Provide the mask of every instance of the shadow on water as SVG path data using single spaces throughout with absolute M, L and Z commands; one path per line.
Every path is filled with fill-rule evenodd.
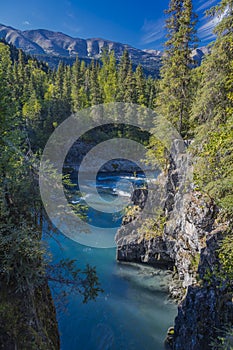
M 82 268 L 88 263 L 96 267 L 97 271 L 104 293 L 98 296 L 97 301 L 83 305 L 79 295 L 69 297 L 67 312 L 59 312 L 58 316 L 62 350 L 76 350 L 80 349 L 91 350 L 162 350 L 167 328 L 172 325 L 176 314 L 176 306 L 168 300 L 168 287 L 171 277 L 169 272 L 144 265 L 121 263 L 116 263 L 116 252 L 114 248 L 108 249 L 97 249 L 84 246 L 75 242 L 60 234 L 57 238 L 62 248 L 50 238 L 48 242 L 55 260 L 64 258 L 77 259 L 78 266 Z M 116 181 L 116 174 L 104 174 L 98 184 L 103 187 L 106 195 L 106 188 L 114 188 Z M 104 227 L 108 227 L 110 217 L 103 213 L 100 221 Z M 87 186 L 91 187 L 93 184 L 87 182 Z M 107 195 L 112 196 L 111 191 Z M 93 216 L 90 210 L 89 215 Z

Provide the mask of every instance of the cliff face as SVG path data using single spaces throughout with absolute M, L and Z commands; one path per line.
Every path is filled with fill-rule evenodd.
M 99 172 L 113 173 L 111 172 L 132 172 L 130 173 L 141 171 L 138 165 L 134 163 L 129 160 L 123 159 L 112 159 L 112 151 L 113 150 L 109 149 L 109 155 L 107 149 L 105 152 L 105 157 L 110 160 L 106 162 L 105 158 L 101 159 L 98 153 L 98 158 L 94 152 L 91 156 L 89 153 L 89 166 L 85 165 L 85 172 L 93 172 L 93 169 L 99 168 L 99 164 L 103 164 Z M 64 168 L 68 170 L 68 173 L 77 173 L 84 158 L 91 150 L 94 147 L 99 143 L 95 142 L 76 141 L 71 148 L 68 153 L 65 161 Z
M 178 311 L 178 315 L 175 321 L 175 331 L 171 349 L 179 350 L 183 349 L 202 350 L 213 349 L 210 345 L 213 340 L 217 338 L 221 329 L 227 325 L 232 326 L 233 324 L 233 308 L 232 291 L 225 286 L 218 286 L 213 282 L 204 281 L 199 285 L 193 285 L 188 287 L 186 296 L 179 306 Z M 206 243 L 206 247 L 201 250 L 201 258 L 198 270 L 200 278 L 203 279 L 208 272 L 212 269 L 214 265 L 218 264 L 218 260 L 216 256 L 216 251 L 219 247 L 219 242 L 221 241 L 225 228 L 224 226 L 216 229 L 208 239 Z
M 214 228 L 214 224 L 217 213 L 217 208 L 211 200 L 203 197 L 200 193 L 193 190 L 192 184 L 189 183 L 188 176 L 191 166 L 186 151 L 180 141 L 174 143 L 170 159 L 170 165 L 167 173 L 159 175 L 157 187 L 163 186 L 163 198 L 161 198 L 161 206 L 164 212 L 166 218 L 166 222 L 160 235 L 147 239 L 142 236 L 144 223 L 140 221 L 140 217 L 133 222 L 129 230 L 124 224 L 118 232 L 116 237 L 117 247 L 117 259 L 127 261 L 144 262 L 156 265 L 175 266 L 178 276 L 183 288 L 185 288 L 196 281 L 193 265 L 197 265 L 199 260 L 200 254 L 202 249 L 205 245 L 208 236 Z M 132 199 L 135 205 L 139 205 L 143 209 L 146 200 L 145 194 L 142 190 L 135 192 Z M 158 195 L 158 189 L 155 188 L 152 198 L 152 203 Z M 175 290 L 171 290 L 175 295 Z
M 211 199 L 205 197 L 195 189 L 187 175 L 191 169 L 191 165 L 185 151 L 177 140 L 174 145 L 170 159 L 170 165 L 167 173 L 159 175 L 159 186 L 164 186 L 164 197 L 162 203 L 163 210 L 166 218 L 166 222 L 160 235 L 149 239 L 142 234 L 144 223 L 136 218 L 128 231 L 127 224 L 119 230 L 116 237 L 117 247 L 117 260 L 132 261 L 173 268 L 177 271 L 176 278 L 170 288 L 171 295 L 178 299 L 183 299 L 179 306 L 178 315 L 175 321 L 174 335 L 168 341 L 167 348 L 181 350 L 205 350 L 210 349 L 211 338 L 217 338 L 217 329 L 228 323 L 233 324 L 233 312 L 232 294 L 225 288 L 219 289 L 214 283 L 210 284 L 203 282 L 199 284 L 197 277 L 203 278 L 217 261 L 216 253 L 226 226 L 217 226 L 216 221 L 218 214 L 218 209 Z M 138 191 L 134 196 L 134 203 L 143 208 L 145 200 L 145 194 Z M 126 222 L 134 218 L 125 218 Z

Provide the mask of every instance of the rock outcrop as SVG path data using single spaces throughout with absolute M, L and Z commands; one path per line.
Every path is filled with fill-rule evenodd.
M 216 219 L 218 215 L 218 208 L 212 200 L 195 189 L 189 175 L 192 171 L 192 165 L 181 143 L 177 141 L 174 145 L 170 158 L 170 165 L 167 173 L 159 176 L 159 185 L 164 188 L 161 204 L 166 220 L 166 222 L 160 235 L 147 240 L 143 234 L 143 222 L 138 218 L 125 218 L 125 221 L 135 219 L 133 225 L 130 225 L 130 232 L 124 224 L 118 232 L 116 237 L 117 247 L 117 259 L 121 261 L 132 261 L 151 264 L 155 266 L 173 267 L 177 273 L 176 278 L 170 287 L 170 291 L 173 296 L 181 301 L 178 310 L 178 315 L 175 321 L 174 332 L 168 334 L 166 349 L 183 350 L 206 350 L 211 349 L 210 344 L 212 339 L 217 338 L 218 330 L 226 324 L 233 324 L 233 312 L 232 292 L 223 286 L 219 288 L 213 281 L 210 285 L 204 278 L 218 262 L 216 252 L 226 229 L 225 225 L 216 224 Z M 139 205 L 142 211 L 145 204 L 145 193 L 138 193 L 134 201 L 135 205 Z M 203 280 L 200 284 L 198 279 Z
M 83 170 L 88 173 L 91 172 L 98 168 L 99 172 L 108 173 L 131 173 L 138 172 L 142 169 L 135 163 L 129 160 L 123 159 L 111 159 L 111 155 L 112 149 L 109 150 L 109 154 L 106 158 L 111 160 L 107 161 L 105 159 L 101 159 L 101 155 L 96 156 L 95 152 L 90 157 L 90 150 L 97 145 L 96 143 L 90 142 L 77 141 L 71 148 L 66 158 L 64 166 L 64 170 L 67 170 L 70 174 L 76 173 L 77 174 L 80 169 L 81 162 L 82 162 L 84 158 L 88 153 L 89 159 L 89 164 L 85 166 Z M 150 167 L 145 167 L 146 170 L 150 170 Z M 99 168 L 99 164 L 102 164 L 101 168 Z M 105 154 L 107 156 L 107 150 Z
M 217 208 L 211 200 L 202 196 L 199 192 L 194 191 L 188 177 L 191 170 L 188 157 L 184 144 L 179 139 L 174 143 L 170 158 L 170 165 L 166 174 L 161 174 L 158 179 L 158 185 L 163 187 L 161 202 L 161 207 L 166 218 L 166 222 L 160 235 L 150 239 L 142 238 L 143 224 L 140 217 L 136 218 L 134 223 L 130 227 L 130 232 L 124 224 L 117 234 L 116 238 L 117 246 L 117 260 L 144 262 L 168 266 L 172 265 L 175 267 L 182 285 L 184 289 L 196 281 L 193 265 L 198 263 L 201 250 L 205 245 L 207 236 L 213 229 L 217 212 Z M 138 192 L 133 199 L 134 205 L 144 206 L 145 196 L 143 192 Z M 157 200 L 158 190 L 155 190 L 152 198 L 152 202 Z
M 220 286 L 217 281 L 210 281 L 204 277 L 212 271 L 219 264 L 216 253 L 223 236 L 226 227 L 222 226 L 211 233 L 206 243 L 206 247 L 202 249 L 200 262 L 198 270 L 199 276 L 202 282 L 200 284 L 190 285 L 187 290 L 186 296 L 179 306 L 178 311 L 178 315 L 175 321 L 175 326 L 172 349 L 177 350 L 187 349 L 196 350 L 205 350 L 212 349 L 211 342 L 214 341 L 226 325 L 233 326 L 233 292 L 225 285 Z

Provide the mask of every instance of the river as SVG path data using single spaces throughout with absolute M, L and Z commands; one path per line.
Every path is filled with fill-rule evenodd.
M 92 301 L 87 304 L 82 304 L 82 298 L 78 295 L 69 295 L 69 302 L 66 311 L 58 309 L 58 318 L 62 350 L 162 350 L 167 328 L 173 324 L 177 311 L 176 305 L 169 301 L 167 287 L 171 278 L 170 273 L 144 265 L 116 262 L 116 248 L 99 249 L 79 244 L 60 234 L 55 239 L 48 239 L 49 247 L 55 261 L 64 258 L 77 259 L 77 266 L 84 267 L 87 263 L 95 267 L 104 292 L 98 296 L 96 301 Z M 99 192 L 106 201 L 117 195 L 123 202 L 127 202 L 130 196 L 130 189 L 125 181 L 120 181 L 120 187 L 116 185 L 119 180 L 130 180 L 134 186 L 139 186 L 143 180 L 143 176 L 139 175 L 135 178 L 126 174 L 100 174 L 97 183 Z M 89 209 L 87 214 L 93 225 L 104 227 L 108 227 L 110 219 L 115 229 L 120 225 L 122 218 L 114 218 L 108 214 L 102 214 L 97 216 L 94 210 Z M 89 201 L 96 202 L 95 193 L 92 193 L 92 187 L 96 185 L 87 178 L 86 183 Z M 75 194 L 72 199 L 73 203 L 84 203 L 85 197 L 79 197 Z

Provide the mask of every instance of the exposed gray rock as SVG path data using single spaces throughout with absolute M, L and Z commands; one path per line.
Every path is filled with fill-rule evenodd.
M 144 239 L 140 240 L 139 236 L 136 234 L 130 237 L 128 241 L 127 236 L 121 240 L 118 241 L 119 244 L 117 252 L 117 259 L 120 261 L 134 262 L 141 263 L 146 263 L 153 266 L 160 266 L 168 268 L 173 266 L 174 262 L 171 258 L 167 252 L 166 244 L 161 237 L 156 237 L 149 240 Z
M 88 62 L 92 59 L 99 59 L 104 48 L 107 48 L 109 51 L 114 50 L 116 58 L 119 61 L 126 49 L 129 53 L 134 66 L 141 64 L 146 74 L 151 74 L 155 76 L 159 76 L 159 72 L 161 65 L 162 52 L 157 50 L 140 50 L 129 45 L 115 42 L 99 38 L 92 38 L 88 39 L 74 38 L 60 32 L 55 32 L 43 29 L 21 31 L 6 25 L 0 25 L 0 38 L 5 38 L 7 42 L 12 44 L 28 53 L 48 62 L 52 66 L 57 65 L 62 58 L 67 63 L 72 64 L 76 56 Z M 204 56 L 208 52 L 206 48 L 195 49 L 192 55 L 197 65 L 200 64 Z
M 74 143 L 67 156 L 64 167 L 70 170 L 73 169 L 73 171 L 78 172 L 82 161 L 85 156 L 89 153 L 90 165 L 85 167 L 85 172 L 92 172 L 94 169 L 99 168 L 99 163 L 104 165 L 98 170 L 101 172 L 105 172 L 109 173 L 116 172 L 136 172 L 141 171 L 140 167 L 136 164 L 126 159 L 111 159 L 111 148 L 109 151 L 109 157 L 105 157 L 111 160 L 106 162 L 105 159 L 101 159 L 100 156 L 96 157 L 94 153 L 91 157 L 89 151 L 97 145 L 94 143 L 79 141 Z M 144 169 L 150 170 L 150 166 L 144 166 Z
M 205 278 L 205 274 L 213 271 L 219 263 L 216 252 L 226 229 L 226 225 L 218 226 L 216 219 L 218 215 L 218 208 L 212 200 L 195 190 L 189 175 L 192 166 L 181 143 L 177 140 L 174 144 L 170 159 L 170 165 L 167 173 L 159 175 L 159 184 L 164 187 L 164 199 L 161 203 L 166 217 L 166 223 L 162 235 L 148 240 L 142 235 L 144 223 L 132 217 L 125 218 L 125 222 L 135 219 L 133 223 L 133 231 L 129 232 L 126 225 L 119 230 L 116 237 L 117 247 L 117 260 L 144 262 L 153 265 L 174 266 L 177 272 L 176 279 L 170 286 L 170 292 L 174 297 L 183 299 L 179 306 L 178 315 L 175 321 L 174 333 L 170 331 L 165 342 L 165 349 L 182 350 L 209 350 L 212 339 L 216 339 L 219 330 L 226 324 L 233 325 L 233 292 L 225 285 L 219 286 L 219 282 L 213 278 L 210 284 Z M 145 204 L 145 193 L 137 193 L 137 198 L 134 198 L 134 202 L 143 208 Z M 197 280 L 197 272 L 203 281 L 200 285 Z
M 40 59 L 44 59 L 50 63 L 52 61 L 47 59 L 48 57 L 56 59 L 57 58 L 63 59 L 67 62 L 69 58 L 71 64 L 76 57 L 76 56 L 87 61 L 91 59 L 100 59 L 103 49 L 114 50 L 116 58 L 119 61 L 124 51 L 128 51 L 132 61 L 135 66 L 141 64 L 146 72 L 158 77 L 161 64 L 161 59 L 162 55 L 161 51 L 152 51 L 154 52 L 140 50 L 129 45 L 115 42 L 99 38 L 92 38 L 88 39 L 74 38 L 59 32 L 55 32 L 43 29 L 21 31 L 11 27 L 0 24 L 0 38 L 5 38 L 7 42 L 12 44 L 26 52 L 24 53 L 35 55 Z
M 164 264 L 165 266 L 173 263 L 176 268 L 182 288 L 186 288 L 191 284 L 195 283 L 196 279 L 196 274 L 193 268 L 193 263 L 201 253 L 201 249 L 205 246 L 206 238 L 213 229 L 217 211 L 215 204 L 207 198 L 203 198 L 201 194 L 193 190 L 188 178 L 189 170 L 192 168 L 183 142 L 176 140 L 171 151 L 170 164 L 167 174 L 161 174 L 158 179 L 159 185 L 164 187 L 163 193 L 164 197 L 161 201 L 161 206 L 166 216 L 166 224 L 162 235 L 148 240 L 144 239 L 140 233 L 143 229 L 143 224 L 140 217 L 134 221 L 133 231 L 128 232 L 128 228 L 123 226 L 119 231 L 116 237 L 117 247 L 117 256 L 118 260 L 136 259 L 142 262 Z M 132 201 L 137 205 L 145 200 L 143 193 L 138 193 L 137 198 Z M 171 294 L 173 291 L 174 286 L 171 286 Z M 159 194 L 155 191 L 155 197 Z
M 168 268 L 174 265 L 174 260 L 170 256 L 165 242 L 162 236 L 153 237 L 148 240 L 148 239 L 142 237 L 141 233 L 138 232 L 138 229 L 141 228 L 141 222 L 139 217 L 138 219 L 136 214 L 132 216 L 128 216 L 124 218 L 122 227 L 118 231 L 115 239 L 117 243 L 117 260 L 122 261 L 128 261 L 132 262 L 145 263 L 156 266 L 164 267 Z M 143 189 L 138 189 L 133 192 L 132 198 L 132 202 L 142 210 L 147 200 L 147 190 Z M 130 221 L 131 224 L 129 229 L 127 225 Z
M 193 350 L 206 350 L 211 349 L 211 341 L 217 337 L 219 331 L 223 326 L 233 324 L 233 309 L 232 290 L 229 290 L 227 286 L 220 286 L 217 281 L 208 282 L 204 280 L 201 285 L 197 285 L 189 286 L 187 290 L 186 296 L 183 301 L 179 306 L 178 311 L 178 315 L 175 321 L 175 329 L 173 341 L 173 350 L 184 350 L 188 349 Z M 218 261 L 216 251 L 218 249 L 226 227 L 223 226 L 213 231 L 207 240 L 206 246 L 201 253 L 201 258 L 198 270 L 200 278 L 203 278 L 207 272 L 213 270 L 214 266 L 218 266 Z

